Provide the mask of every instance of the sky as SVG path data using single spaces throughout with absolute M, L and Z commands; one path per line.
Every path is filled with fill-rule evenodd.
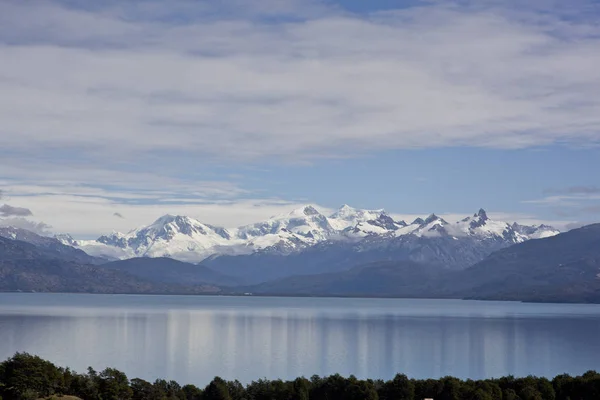
M 527 223 L 549 223 L 563 230 L 600 220 L 600 2 L 585 0 L 481 1 L 305 0 L 170 0 L 97 0 L 1 0 L 0 9 L 0 224 L 19 226 L 45 233 L 67 232 L 82 239 L 148 224 L 163 214 L 184 214 L 212 224 L 229 227 L 251 223 L 310 203 L 327 213 L 342 205 L 384 210 L 403 219 L 435 213 L 454 220 L 485 208 L 492 218 Z

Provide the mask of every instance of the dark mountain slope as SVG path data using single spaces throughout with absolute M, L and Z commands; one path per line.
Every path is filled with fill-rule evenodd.
M 47 256 L 81 263 L 98 265 L 107 262 L 105 259 L 91 256 L 79 249 L 61 243 L 58 239 L 39 235 L 33 232 L 23 229 L 12 227 L 0 227 L 0 236 L 8 239 L 21 241 L 29 243 L 40 249 L 44 249 Z
M 397 261 L 364 265 L 350 270 L 333 273 L 295 276 L 240 289 L 258 294 L 358 296 L 463 298 L 555 302 L 589 302 L 600 303 L 600 224 L 594 224 L 549 238 L 528 241 L 496 252 L 475 265 L 463 271 L 454 271 L 430 265 L 406 261 Z
M 331 273 L 290 277 L 249 287 L 241 288 L 240 291 L 251 292 L 255 294 L 306 295 L 385 297 L 431 297 L 432 290 L 437 290 L 438 283 L 453 272 L 434 266 L 416 263 L 411 261 L 398 261 L 396 262 L 381 262 L 359 267 L 346 271 Z
M 453 238 L 449 236 L 433 237 L 420 237 L 413 235 L 407 235 L 396 238 L 385 238 L 377 237 L 367 238 L 356 243 L 346 242 L 327 241 L 301 251 L 285 255 L 263 251 L 248 255 L 215 257 L 204 260 L 201 264 L 221 273 L 243 279 L 250 285 L 296 275 L 308 275 L 346 271 L 359 266 L 377 262 L 396 261 L 400 262 L 411 261 L 429 265 L 438 265 L 450 269 L 463 269 L 483 259 L 494 251 L 503 247 L 507 244 L 500 240 L 483 240 L 470 237 Z
M 548 238 L 528 241 L 496 252 L 458 275 L 452 282 L 452 287 L 445 288 L 447 294 L 476 298 L 515 300 L 550 301 L 573 301 L 600 302 L 600 224 L 593 224 Z
M 217 285 L 232 286 L 241 284 L 240 280 L 217 272 L 205 266 L 192 264 L 179 261 L 169 258 L 145 258 L 135 258 L 112 262 L 102 265 L 103 268 L 122 271 L 127 273 L 152 282 L 169 283 L 174 283 L 184 285 L 191 285 L 208 283 Z
M 97 266 L 83 264 L 52 257 L 53 252 L 26 242 L 0 237 L 0 291 L 20 291 L 101 293 L 201 293 L 219 291 L 214 286 L 204 285 L 191 285 L 187 286 L 160 284 L 150 282 L 130 275 L 123 272 L 104 268 Z

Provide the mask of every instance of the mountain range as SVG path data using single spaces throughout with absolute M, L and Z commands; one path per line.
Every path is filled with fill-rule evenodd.
M 359 266 L 346 271 L 330 273 L 288 277 L 238 289 L 243 291 L 263 295 L 306 295 L 399 297 L 444 298 L 465 298 L 489 300 L 600 303 L 600 224 L 593 224 L 548 238 L 521 243 L 495 252 L 476 264 L 463 270 L 450 270 L 437 266 L 409 261 L 380 262 Z
M 204 224 L 188 217 L 166 215 L 150 225 L 125 234 L 114 233 L 92 241 L 78 241 L 67 235 L 48 237 L 17 228 L 0 228 L 0 291 L 29 291 L 115 293 L 243 294 L 276 295 L 410 297 L 465 298 L 504 300 L 600 302 L 600 223 L 562 233 L 546 225 L 530 226 L 494 221 L 482 210 L 457 222 L 450 223 L 434 214 L 408 223 L 394 219 L 382 210 L 359 210 L 344 206 L 327 217 L 313 207 L 307 206 L 287 214 L 235 229 L 226 229 Z
M 410 223 L 395 220 L 383 210 L 360 210 L 345 205 L 329 216 L 324 215 L 312 206 L 308 205 L 284 215 L 276 216 L 261 222 L 231 229 L 206 224 L 186 216 L 164 215 L 151 224 L 126 233 L 114 232 L 94 240 L 76 240 L 66 234 L 55 237 L 64 244 L 78 248 L 91 255 L 109 259 L 124 259 L 136 257 L 167 257 L 183 261 L 196 263 L 215 256 L 235 256 L 256 254 L 287 255 L 300 252 L 326 243 L 330 245 L 344 245 L 361 243 L 370 248 L 374 242 L 412 242 L 404 237 L 429 239 L 444 238 L 461 241 L 488 242 L 486 248 L 495 249 L 532 239 L 557 235 L 559 231 L 546 225 L 528 226 L 490 220 L 484 210 L 455 223 L 450 223 L 432 213 L 426 219 L 418 218 Z

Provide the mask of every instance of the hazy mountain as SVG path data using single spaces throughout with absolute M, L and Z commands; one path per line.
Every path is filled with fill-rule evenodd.
M 396 262 L 382 262 L 356 267 L 347 271 L 321 274 L 288 277 L 252 286 L 238 287 L 238 292 L 250 292 L 254 294 L 283 295 L 309 295 L 379 297 L 413 297 L 426 298 L 437 292 L 439 284 L 443 277 L 453 274 L 452 272 L 439 267 L 408 261 L 398 261 Z
M 63 241 L 56 238 L 42 236 L 28 230 L 12 227 L 0 227 L 0 237 L 26 242 L 32 244 L 41 249 L 50 257 L 54 257 L 86 264 L 99 264 L 104 263 L 108 260 L 91 256 L 79 249 L 74 248 L 72 245 L 64 244 Z
M 234 286 L 243 283 L 240 279 L 234 278 L 217 272 L 207 267 L 183 262 L 169 258 L 162 257 L 158 258 L 149 258 L 135 258 L 111 262 L 102 265 L 103 268 L 117 270 L 121 271 L 148 281 L 162 283 L 171 283 L 183 285 L 212 284 L 222 286 Z

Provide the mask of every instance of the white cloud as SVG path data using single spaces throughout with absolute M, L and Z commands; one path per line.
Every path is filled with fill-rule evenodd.
M 561 195 L 555 195 L 543 197 L 538 199 L 528 200 L 523 201 L 522 203 L 549 206 L 575 207 L 580 206 L 586 202 L 600 200 L 600 194 L 589 194 L 581 193 L 583 194 Z
M 0 217 L 22 217 L 31 216 L 32 214 L 31 210 L 25 208 L 12 206 L 7 204 L 4 204 L 0 206 Z
M 481 7 L 436 4 L 367 16 L 328 13 L 321 17 L 301 15 L 300 21 L 263 22 L 246 13 L 204 19 L 203 8 L 195 20 L 181 26 L 154 20 L 123 20 L 108 12 L 73 11 L 48 2 L 34 5 L 5 6 L 2 35 L 12 44 L 0 47 L 0 116 L 3 121 L 0 143 L 7 148 L 31 150 L 32 146 L 68 146 L 100 158 L 119 159 L 154 150 L 174 150 L 219 158 L 306 157 L 334 155 L 352 151 L 371 151 L 383 148 L 433 147 L 462 145 L 519 148 L 566 141 L 576 143 L 598 142 L 600 129 L 600 77 L 599 28 L 584 21 L 565 24 L 560 18 L 543 20 L 530 10 L 512 11 L 495 6 Z M 284 2 L 283 15 L 299 11 L 296 2 Z M 156 14 L 161 12 L 159 3 L 152 3 Z M 10 19 L 18 11 L 20 18 Z
M 41 191 L 35 195 L 31 195 L 35 188 L 31 187 L 28 195 L 13 195 L 12 198 L 22 206 L 35 210 L 35 217 L 40 223 L 18 218 L 0 220 L 1 225 L 13 225 L 45 234 L 51 231 L 55 233 L 69 233 L 78 238 L 90 239 L 115 231 L 125 232 L 138 227 L 147 225 L 166 213 L 180 215 L 187 215 L 209 224 L 231 228 L 260 221 L 276 215 L 286 214 L 297 208 L 303 207 L 307 202 L 272 199 L 222 199 L 218 200 L 202 199 L 167 199 L 153 203 L 126 203 L 118 193 L 112 193 L 112 198 L 104 197 L 103 193 L 91 194 L 84 190 L 85 195 L 73 189 L 66 194 L 49 194 Z M 522 213 L 488 212 L 489 217 L 496 220 L 526 224 L 549 224 L 563 231 L 574 220 L 543 220 L 533 215 Z M 409 223 L 418 217 L 426 218 L 429 213 L 405 214 L 389 211 L 395 220 L 404 220 Z M 439 216 L 452 223 L 472 214 L 472 212 L 457 213 L 441 212 Z M 336 210 L 317 204 L 311 204 L 326 216 L 331 214 Z
M 277 215 L 289 212 L 293 209 L 300 207 L 301 203 L 272 199 L 252 199 L 209 201 L 201 203 L 190 202 L 174 204 L 129 204 L 97 196 L 88 196 L 82 197 L 74 194 L 56 195 L 39 194 L 35 196 L 12 196 L 19 204 L 35 210 L 35 218 L 51 225 L 54 232 L 69 233 L 78 238 L 96 238 L 100 235 L 116 231 L 126 232 L 132 229 L 149 224 L 166 213 L 191 216 L 200 220 L 205 223 L 221 226 L 234 227 L 259 221 Z M 128 218 L 115 218 L 115 213 L 123 215 Z M 4 225 L 11 225 L 8 221 Z
M 25 218 L 19 217 L 11 217 L 9 218 L 0 218 L 0 227 L 6 227 L 6 226 L 19 228 L 28 230 L 36 233 L 40 235 L 50 235 L 51 233 L 52 226 L 49 225 L 43 222 L 35 222 Z
M 250 222 L 287 209 L 298 202 L 273 202 L 246 188 L 241 177 L 224 181 L 205 172 L 206 165 L 256 163 L 304 162 L 323 157 L 347 157 L 386 149 L 461 146 L 521 148 L 552 144 L 596 146 L 600 139 L 600 28 L 592 18 L 598 11 L 591 1 L 579 1 L 576 7 L 564 7 L 560 3 L 540 1 L 528 6 L 517 2 L 431 2 L 399 10 L 360 15 L 351 14 L 323 2 L 294 0 L 250 2 L 231 0 L 222 1 L 124 2 L 110 0 L 86 4 L 94 10 L 76 9 L 54 1 L 0 2 L 0 154 L 5 182 L 1 183 L 19 203 L 59 230 L 84 235 L 116 229 L 125 230 L 146 223 L 164 212 L 184 213 L 221 225 Z M 117 212 L 128 218 L 109 218 Z

